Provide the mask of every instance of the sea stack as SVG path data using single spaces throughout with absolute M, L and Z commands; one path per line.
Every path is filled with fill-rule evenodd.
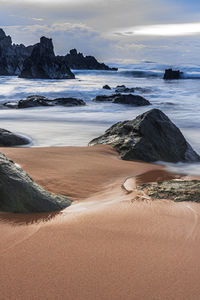
M 22 72 L 19 76 L 20 78 L 51 79 L 71 79 L 75 78 L 74 74 L 71 71 L 67 65 L 63 60 L 55 56 L 52 40 L 43 36 L 38 44 L 34 45 L 31 55 L 24 61 L 23 66 Z

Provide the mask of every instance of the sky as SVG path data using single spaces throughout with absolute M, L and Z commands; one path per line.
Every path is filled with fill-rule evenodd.
M 101 61 L 117 63 L 126 63 L 145 60 L 171 64 L 186 63 L 197 63 L 199 58 L 200 48 L 200 0 L 136 0 L 0 0 L 0 27 L 4 29 L 7 34 L 11 35 L 13 42 L 18 44 L 22 43 L 28 45 L 37 43 L 42 35 L 53 38 L 55 53 L 63 55 L 73 48 L 88 55 L 93 55 Z

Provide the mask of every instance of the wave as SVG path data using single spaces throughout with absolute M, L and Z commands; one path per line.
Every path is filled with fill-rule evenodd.
M 164 73 L 160 71 L 154 71 L 138 70 L 131 70 L 129 71 L 118 71 L 118 75 L 121 76 L 129 77 L 142 78 L 162 78 Z

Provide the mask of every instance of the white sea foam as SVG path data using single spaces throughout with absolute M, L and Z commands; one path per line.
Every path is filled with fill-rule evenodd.
M 118 72 L 106 71 L 74 71 L 76 76 L 76 80 L 34 80 L 20 79 L 16 77 L 0 77 L 0 103 L 11 101 L 17 101 L 31 94 L 38 94 L 43 95 L 52 99 L 58 97 L 68 97 L 70 96 L 82 99 L 88 104 L 86 106 L 69 108 L 63 107 L 45 107 L 25 109 L 0 109 L 0 127 L 31 137 L 33 140 L 33 146 L 55 146 L 72 145 L 77 146 L 86 145 L 92 139 L 103 133 L 110 126 L 119 121 L 135 118 L 139 114 L 144 112 L 152 108 L 158 108 L 168 115 L 171 119 L 181 130 L 195 150 L 200 153 L 200 140 L 199 136 L 200 122 L 200 96 L 199 81 L 193 78 L 192 76 L 200 78 L 200 66 L 174 66 L 175 69 L 179 69 L 190 78 L 185 80 L 165 81 L 162 78 L 165 68 L 174 67 L 152 63 L 144 62 L 121 67 Z M 152 107 L 133 107 L 109 103 L 96 103 L 91 101 L 95 96 L 101 94 L 110 94 L 114 93 L 114 87 L 122 84 L 131 87 L 140 87 L 147 88 L 148 92 L 144 94 L 138 90 L 137 93 L 143 96 L 152 102 Z M 109 84 L 113 89 L 109 91 L 101 89 L 104 84 Z M 193 165 L 187 168 L 191 173 L 191 168 L 198 169 Z

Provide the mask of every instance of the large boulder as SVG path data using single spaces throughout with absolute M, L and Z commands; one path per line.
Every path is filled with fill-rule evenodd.
M 151 105 L 151 103 L 147 100 L 141 96 L 137 95 L 127 94 L 129 95 L 119 94 L 114 94 L 112 95 L 108 95 L 110 96 L 104 95 L 100 95 L 93 99 L 93 101 L 98 102 L 110 102 L 119 104 L 123 104 L 137 106 L 142 106 Z
M 17 108 L 21 109 L 24 108 L 28 108 L 44 106 L 54 106 L 59 105 L 68 107 L 79 106 L 83 106 L 87 104 L 83 101 L 83 100 L 70 97 L 66 98 L 63 98 L 49 99 L 43 96 L 37 95 L 31 95 L 23 99 L 18 101 L 18 103 L 14 102 L 7 102 L 3 104 L 5 106 L 9 108 Z
M 21 72 L 24 60 L 29 56 L 30 56 L 32 50 L 32 46 L 25 47 L 23 44 L 18 45 L 12 44 L 12 40 L 11 37 L 6 35 L 4 31 L 0 28 L 0 75 L 8 76 L 13 75 L 17 75 Z
M 3 147 L 9 147 L 14 146 L 25 145 L 30 144 L 30 139 L 27 138 L 17 134 L 11 132 L 7 130 L 3 129 L 0 128 L 0 146 Z
M 49 79 L 70 79 L 75 78 L 74 74 L 71 71 L 67 65 L 63 60 L 55 56 L 52 40 L 45 37 L 41 37 L 40 42 L 34 46 L 31 55 L 25 60 L 23 64 L 23 68 L 19 76 L 20 78 Z
M 196 153 L 185 139 L 182 133 L 170 119 L 161 111 L 157 109 L 153 109 L 138 116 L 136 119 L 117 123 L 111 127 L 101 136 L 91 141 L 88 145 L 103 144 L 108 144 L 113 146 L 119 153 L 122 159 L 127 160 L 137 160 L 149 162 L 161 161 L 170 162 L 200 162 L 200 156 Z
M 73 49 L 65 56 L 60 57 L 65 61 L 65 63 L 72 69 L 80 69 L 99 70 L 105 70 L 116 71 L 119 69 L 115 68 L 111 68 L 103 63 L 99 63 L 94 56 L 85 56 L 81 53 L 78 53 L 76 49 Z
M 166 69 L 164 75 L 163 79 L 168 80 L 181 79 L 183 74 L 184 73 L 179 70 Z
M 59 195 L 55 195 L 50 193 L 46 191 L 32 180 L 27 173 L 11 161 L 4 155 L 0 152 L 0 211 L 16 213 L 30 213 L 47 212 L 51 212 L 64 209 L 72 203 L 67 197 Z

